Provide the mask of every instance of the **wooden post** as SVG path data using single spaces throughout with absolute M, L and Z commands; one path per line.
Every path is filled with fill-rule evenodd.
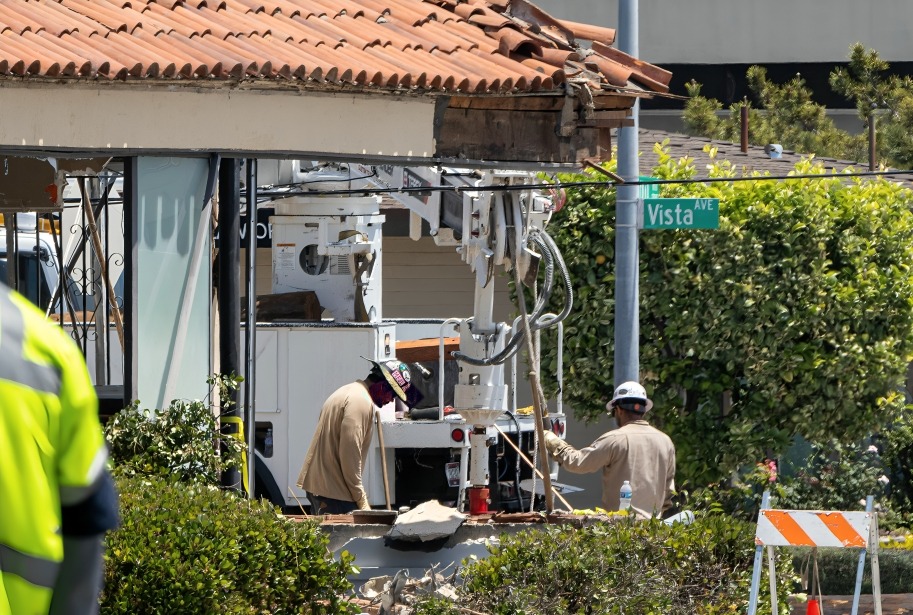
M 89 227 L 90 235 L 95 253 L 101 268 L 102 277 L 105 284 L 110 305 L 122 351 L 125 351 L 124 326 L 120 308 L 117 304 L 116 295 L 108 275 L 107 262 L 102 247 L 93 208 L 85 186 L 85 177 L 79 177 L 79 183 L 82 201 Z M 100 335 L 107 335 L 107 332 L 101 332 Z
M 375 410 L 375 419 L 381 458 L 381 463 L 385 495 L 386 507 L 387 510 L 392 510 L 389 485 L 385 446 L 381 417 L 379 412 Z

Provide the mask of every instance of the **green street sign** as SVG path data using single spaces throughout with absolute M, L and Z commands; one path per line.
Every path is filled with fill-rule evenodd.
M 658 198 L 660 186 L 659 184 L 650 184 L 646 185 L 638 185 L 638 198 L 643 199 L 654 198 Z M 656 180 L 657 178 L 649 176 L 639 176 L 638 180 L 642 182 Z
M 658 198 L 646 198 L 641 201 L 640 229 L 719 229 L 719 199 Z

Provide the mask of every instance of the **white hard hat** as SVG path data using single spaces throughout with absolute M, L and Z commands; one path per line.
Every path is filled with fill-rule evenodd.
M 650 410 L 653 406 L 653 402 L 648 398 L 644 387 L 638 383 L 633 381 L 623 383 L 616 388 L 612 399 L 606 405 L 606 409 L 612 411 L 617 402 L 629 400 L 633 402 L 639 402 L 643 404 L 643 409 L 639 410 L 635 409 L 634 411 L 642 414 Z

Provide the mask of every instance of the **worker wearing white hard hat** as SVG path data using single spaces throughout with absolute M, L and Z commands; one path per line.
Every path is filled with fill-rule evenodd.
M 423 397 L 411 381 L 411 371 L 408 365 L 395 359 L 378 362 L 368 359 L 373 367 L 366 378 L 343 386 L 330 395 L 322 407 L 316 430 L 296 484 L 306 491 L 313 514 L 345 514 L 355 509 L 368 510 L 370 505 L 362 480 L 362 474 L 373 433 L 375 407 L 379 408 L 398 398 L 409 407 L 416 405 Z
M 550 431 L 545 433 L 545 442 L 550 454 L 564 469 L 573 473 L 587 473 L 601 470 L 603 475 L 602 506 L 607 510 L 620 510 L 620 492 L 624 481 L 629 481 L 633 491 L 631 508 L 640 519 L 661 515 L 671 507 L 676 465 L 674 444 L 666 434 L 650 425 L 645 419 L 645 415 L 654 405 L 639 382 L 625 382 L 616 388 L 612 398 L 606 405 L 607 410 L 615 416 L 618 428 L 605 433 L 589 446 L 578 450 Z

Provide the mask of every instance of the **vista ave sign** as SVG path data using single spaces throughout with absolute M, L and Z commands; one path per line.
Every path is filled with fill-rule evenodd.
M 639 200 L 641 212 L 638 218 L 641 229 L 719 229 L 719 199 L 660 198 L 647 198 Z

